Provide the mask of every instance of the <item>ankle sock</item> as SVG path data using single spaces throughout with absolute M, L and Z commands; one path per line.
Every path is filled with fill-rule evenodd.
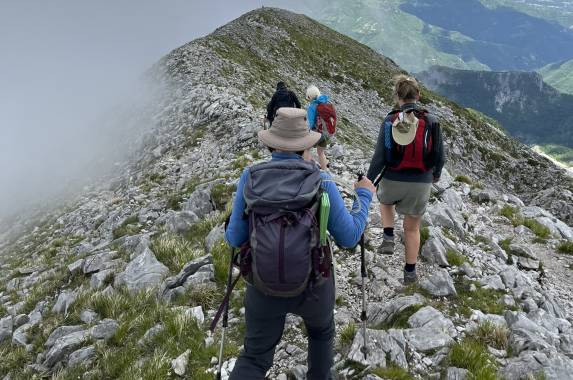
M 383 229 L 384 237 L 393 238 L 394 236 L 394 228 L 390 227 L 386 227 Z
M 416 264 L 410 264 L 406 263 L 405 266 L 405 271 L 407 272 L 411 272 L 415 271 Z

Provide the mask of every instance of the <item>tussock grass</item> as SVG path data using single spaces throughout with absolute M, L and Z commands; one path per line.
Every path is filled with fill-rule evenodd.
M 133 215 L 128 217 L 124 222 L 113 230 L 113 239 L 117 239 L 123 236 L 129 236 L 134 235 L 140 232 L 142 228 L 139 224 L 137 215 Z
M 228 244 L 223 240 L 221 240 L 213 246 L 212 253 L 215 279 L 218 284 L 225 285 L 227 279 L 231 257 L 231 250 Z
M 430 235 L 430 231 L 428 227 L 424 227 L 420 229 L 420 250 L 421 250 L 426 241 L 429 239 Z
M 499 214 L 511 220 L 516 216 L 518 212 L 517 208 L 513 207 L 509 205 L 505 205 L 500 211 Z
M 173 272 L 178 272 L 188 262 L 200 256 L 202 252 L 197 250 L 190 241 L 184 238 L 183 236 L 171 233 L 165 233 L 152 239 L 151 249 L 155 254 L 156 258 L 168 267 Z
M 487 321 L 480 324 L 476 329 L 472 331 L 470 336 L 482 344 L 501 350 L 505 350 L 508 348 L 509 330 L 505 327 L 498 326 L 488 321 Z
M 506 307 L 499 302 L 500 297 L 505 293 L 502 291 L 491 289 L 485 289 L 476 283 L 472 283 L 477 287 L 475 291 L 470 290 L 471 283 L 460 281 L 456 281 L 456 285 L 457 295 L 452 298 L 451 306 L 454 311 L 467 317 L 471 316 L 471 310 L 479 310 L 487 314 L 501 314 L 505 311 Z
M 408 371 L 403 368 L 391 363 L 388 367 L 384 368 L 376 368 L 372 370 L 372 374 L 374 374 L 384 379 L 393 380 L 414 380 L 414 378 Z
M 211 367 L 210 358 L 217 355 L 218 345 L 205 346 L 203 327 L 198 325 L 197 321 L 172 308 L 167 304 L 160 302 L 153 291 L 134 293 L 130 293 L 123 289 L 119 289 L 113 295 L 105 295 L 100 292 L 86 291 L 79 296 L 74 312 L 89 307 L 99 314 L 102 318 L 112 318 L 118 321 L 120 327 L 108 342 L 96 345 L 97 358 L 95 363 L 86 370 L 94 371 L 95 378 L 120 379 L 161 379 L 172 378 L 171 361 L 189 348 L 191 352 L 186 377 L 196 379 L 212 379 L 213 375 L 204 372 Z M 138 343 L 148 329 L 161 322 L 165 329 L 143 345 Z M 238 341 L 230 333 L 225 355 L 226 359 L 238 352 Z M 58 375 L 60 379 L 72 379 L 78 369 L 68 368 Z
M 217 184 L 212 187 L 211 192 L 211 198 L 217 210 L 224 210 L 228 207 L 231 202 L 231 198 L 233 193 L 236 189 L 236 185 Z
M 342 350 L 346 350 L 347 349 L 351 346 L 357 331 L 357 327 L 355 323 L 351 322 L 349 323 L 343 327 L 339 334 L 339 346 Z
M 468 177 L 464 175 L 459 175 L 455 177 L 454 181 L 469 184 L 467 185 L 472 185 L 473 183 L 473 181 Z
M 551 231 L 545 226 L 534 219 L 530 218 L 526 218 L 519 214 L 518 209 L 509 205 L 505 205 L 500 211 L 500 215 L 504 216 L 510 220 L 513 226 L 523 225 L 529 228 L 538 238 L 545 239 L 551 235 Z
M 220 290 L 213 284 L 204 284 L 189 288 L 185 293 L 177 297 L 172 302 L 177 305 L 183 305 L 202 306 L 204 310 L 213 309 L 217 308 L 222 300 L 222 295 Z
M 557 248 L 557 251 L 561 253 L 563 253 L 573 255 L 573 242 L 569 241 L 561 243 Z
M 446 255 L 448 263 L 453 266 L 460 266 L 466 262 L 466 257 L 458 252 L 452 249 L 447 249 Z
M 470 378 L 472 379 L 489 380 L 497 380 L 497 367 L 494 359 L 488 351 L 485 345 L 471 336 L 466 336 L 460 341 L 452 345 L 448 357 L 448 365 L 455 367 L 467 369 L 471 373 Z
M 25 347 L 14 345 L 12 345 L 8 342 L 4 342 L 0 344 L 0 375 L 4 376 L 12 372 L 12 371 L 16 372 L 17 371 L 21 372 L 27 363 L 32 361 L 32 355 L 26 351 Z

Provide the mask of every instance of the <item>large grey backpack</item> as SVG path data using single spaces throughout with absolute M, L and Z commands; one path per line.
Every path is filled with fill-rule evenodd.
M 316 163 L 300 160 L 278 160 L 255 165 L 249 169 L 244 189 L 244 197 L 246 204 L 246 215 L 249 221 L 249 242 L 240 250 L 240 271 L 248 282 L 267 295 L 283 297 L 292 297 L 300 294 L 310 287 L 318 285 L 330 274 L 331 262 L 329 247 L 321 247 L 318 215 L 322 190 L 320 171 Z

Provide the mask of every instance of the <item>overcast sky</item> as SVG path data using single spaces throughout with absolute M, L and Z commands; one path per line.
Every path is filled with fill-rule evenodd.
M 0 179 L 0 216 L 9 207 L 54 188 L 81 165 L 81 153 L 93 149 L 86 137 L 86 128 L 94 128 L 94 120 L 129 93 L 130 84 L 155 62 L 171 50 L 191 40 L 209 33 L 219 26 L 262 4 L 263 0 L 170 0 L 166 1 L 132 0 L 37 0 L 0 0 Z

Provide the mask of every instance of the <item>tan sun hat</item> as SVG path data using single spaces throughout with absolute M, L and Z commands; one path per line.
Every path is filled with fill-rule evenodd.
M 309 130 L 306 121 L 306 111 L 296 108 L 281 107 L 277 111 L 276 116 L 270 129 L 259 131 L 258 136 L 261 142 L 265 145 L 272 148 L 292 152 L 296 152 L 308 149 L 316 145 L 321 137 L 322 134 Z
M 405 146 L 409 144 L 413 141 L 415 137 L 418 124 L 418 119 L 413 112 L 400 112 L 397 117 L 392 126 L 392 136 L 394 140 L 397 144 Z

